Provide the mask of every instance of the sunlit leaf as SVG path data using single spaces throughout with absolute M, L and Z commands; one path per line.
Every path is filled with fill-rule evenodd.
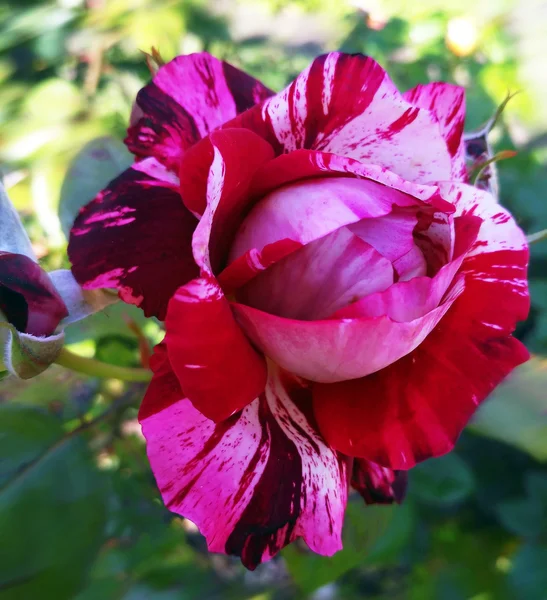
M 0 405 L 0 455 L 2 459 L 0 498 L 0 529 L 2 536 L 0 547 L 0 587 L 3 600 L 19 600 L 25 598 L 54 598 L 61 600 L 72 598 L 79 587 L 104 535 L 106 499 L 105 482 L 94 466 L 83 439 L 77 434 L 65 435 L 57 419 L 35 409 L 12 405 Z

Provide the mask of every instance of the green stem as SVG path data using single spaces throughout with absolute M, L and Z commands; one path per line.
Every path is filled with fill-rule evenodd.
M 130 382 L 147 382 L 152 378 L 152 373 L 147 369 L 123 367 L 109 364 L 90 358 L 83 357 L 63 348 L 55 361 L 58 364 L 73 371 L 96 377 L 113 378 Z

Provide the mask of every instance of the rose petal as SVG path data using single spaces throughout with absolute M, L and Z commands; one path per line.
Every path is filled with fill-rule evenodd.
M 355 235 L 345 226 L 328 235 L 306 245 L 264 271 L 237 292 L 238 301 L 274 315 L 296 319 L 313 320 L 325 318 L 337 310 L 366 295 L 383 291 L 393 283 L 393 268 L 390 261 L 385 258 L 370 245 Z
M 206 190 L 206 207 L 193 238 L 193 251 L 196 262 L 205 273 L 217 272 L 226 260 L 228 249 L 250 203 L 249 190 L 252 179 L 258 168 L 273 157 L 273 150 L 264 140 L 253 133 L 243 129 L 214 132 L 209 138 L 214 150 L 214 156 L 208 174 Z
M 279 154 L 301 149 L 319 150 L 357 159 L 363 162 L 381 165 L 411 181 L 427 182 L 450 179 L 452 172 L 452 158 L 435 116 L 428 110 L 416 107 L 404 100 L 382 67 L 369 57 L 335 52 L 319 57 L 283 91 L 229 122 L 225 127 L 245 127 L 251 129 L 269 141 Z
M 407 322 L 424 316 L 438 306 L 454 279 L 461 266 L 466 254 L 476 240 L 483 221 L 478 216 L 465 215 L 456 218 L 454 222 L 458 241 L 457 253 L 453 260 L 442 267 L 434 277 L 416 277 L 407 281 L 400 281 L 394 284 L 384 291 L 371 294 L 339 310 L 329 317 L 335 319 L 343 319 L 363 317 L 377 317 L 386 315 L 398 322 Z
M 306 417 L 309 392 L 272 370 L 265 393 L 238 414 L 218 425 L 202 416 L 182 394 L 165 360 L 156 354 L 153 362 L 156 373 L 143 402 L 139 416 L 147 442 L 148 456 L 165 503 L 171 510 L 192 520 L 206 537 L 210 551 L 238 555 L 247 567 L 253 569 L 261 562 L 269 559 L 290 542 L 301 536 L 313 551 L 329 556 L 341 548 L 341 529 L 346 504 L 348 483 L 345 462 L 326 446 Z
M 266 364 L 264 358 L 255 351 L 235 322 L 228 302 L 213 278 L 206 277 L 194 280 L 178 289 L 169 304 L 166 320 L 166 343 L 171 364 L 186 395 L 201 413 L 216 422 L 222 421 L 243 408 L 263 392 L 266 381 Z
M 317 385 L 314 389 L 314 409 L 320 429 L 332 446 L 349 455 L 359 456 L 394 469 L 408 469 L 421 460 L 446 453 L 452 449 L 458 436 L 478 406 L 515 366 L 527 360 L 529 354 L 521 343 L 510 336 L 518 320 L 525 319 L 530 306 L 526 278 L 528 251 L 524 235 L 507 211 L 498 205 L 489 194 L 463 184 L 445 184 L 441 190 L 443 195 L 456 201 L 458 214 L 477 216 L 483 221 L 477 238 L 462 263 L 460 271 L 466 278 L 465 291 L 436 328 L 416 350 L 380 372 L 357 380 L 327 385 Z
M 62 319 L 68 315 L 68 311 L 61 297 L 58 293 L 46 272 L 30 258 L 24 255 L 0 251 L 0 319 L 3 314 L 9 323 L 22 333 L 27 333 L 37 337 L 52 335 Z
M 352 472 L 351 485 L 363 498 L 366 504 L 391 504 L 394 502 L 401 503 L 406 493 L 407 483 L 407 471 L 395 471 L 364 459 L 354 459 Z
M 178 172 L 179 164 L 184 151 L 193 144 L 230 119 L 274 94 L 258 81 L 230 65 L 204 52 L 178 57 L 161 67 L 151 82 L 139 92 L 132 114 L 131 123 L 125 143 L 138 158 L 154 157 L 171 170 Z
M 184 206 L 178 191 L 178 179 L 152 158 L 134 165 L 115 179 L 91 202 L 81 210 L 71 231 L 68 252 L 74 276 L 84 289 L 117 288 L 123 301 L 141 306 L 147 316 L 156 316 L 161 319 L 165 318 L 167 303 L 177 288 L 199 274 L 191 253 L 191 237 L 198 221 Z
M 418 221 L 415 208 L 400 208 L 395 206 L 389 214 L 373 219 L 364 219 L 348 226 L 349 230 L 374 248 L 383 256 L 394 262 L 411 251 L 415 246 L 413 235 L 413 231 Z
M 333 178 L 308 180 L 283 187 L 271 193 L 254 206 L 239 229 L 230 250 L 230 263 L 252 249 L 260 250 L 266 246 L 283 239 L 289 239 L 304 245 L 320 238 L 342 227 L 364 219 L 383 217 L 392 211 L 393 206 L 420 208 L 426 206 L 416 198 L 392 188 L 368 179 Z
M 333 382 L 362 377 L 386 367 L 412 351 L 423 341 L 448 310 L 464 287 L 461 279 L 452 289 L 442 305 L 422 317 L 409 322 L 399 323 L 386 316 L 372 318 L 338 319 L 319 321 L 300 321 L 278 317 L 241 304 L 232 304 L 236 317 L 247 335 L 259 349 L 283 368 L 309 380 L 321 382 Z
M 437 119 L 441 129 L 441 133 L 446 142 L 448 150 L 452 158 L 452 172 L 451 179 L 457 181 L 467 181 L 463 135 L 465 116 L 465 90 L 461 87 L 441 82 L 434 82 L 424 85 L 419 85 L 405 92 L 402 96 L 412 105 L 429 110 Z

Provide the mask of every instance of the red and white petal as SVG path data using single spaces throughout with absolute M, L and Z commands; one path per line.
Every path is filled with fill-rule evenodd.
M 395 471 L 364 459 L 356 458 L 353 462 L 351 485 L 363 498 L 366 504 L 384 504 L 401 503 L 406 493 L 407 483 L 407 471 Z
M 472 216 L 483 221 L 474 244 L 466 227 L 460 229 L 458 217 L 454 220 L 456 232 L 455 252 L 461 251 L 459 237 L 471 242 L 471 250 L 465 252 L 460 272 L 465 276 L 465 291 L 431 334 L 413 352 L 381 371 L 357 380 L 327 385 L 317 385 L 314 389 L 314 410 L 321 431 L 332 446 L 348 455 L 359 456 L 394 469 L 409 469 L 419 461 L 451 451 L 460 433 L 478 406 L 513 368 L 527 360 L 529 355 L 525 347 L 511 336 L 517 321 L 526 318 L 530 306 L 526 278 L 528 251 L 524 235 L 507 212 L 497 204 L 489 194 L 462 184 L 447 184 L 440 188 L 445 198 L 455 201 L 459 215 L 466 218 Z
M 308 391 L 278 371 L 271 371 L 265 393 L 242 411 L 217 425 L 200 414 L 183 395 L 164 358 L 157 354 L 154 365 L 156 373 L 143 402 L 139 416 L 147 442 L 148 456 L 165 503 L 171 510 L 194 521 L 207 539 L 209 550 L 240 556 L 244 565 L 251 569 L 272 557 L 287 544 L 300 537 L 317 553 L 330 556 L 342 547 L 341 532 L 347 498 L 348 476 L 346 462 L 328 447 L 307 419 Z
M 268 313 L 292 319 L 313 320 L 326 318 L 339 309 L 366 295 L 386 290 L 394 281 L 394 272 L 391 262 L 366 242 L 345 227 L 341 227 L 330 234 L 304 246 L 269 268 L 238 290 L 236 296 L 238 301 Z
M 191 239 L 198 220 L 185 208 L 178 191 L 178 179 L 154 159 L 148 159 L 132 166 L 115 179 L 91 202 L 80 211 L 71 230 L 68 252 L 75 278 L 84 289 L 116 288 L 124 301 L 140 306 L 147 315 L 164 319 L 168 301 L 177 288 L 197 276 L 199 271 L 192 257 Z
M 234 236 L 250 203 L 249 190 L 254 175 L 259 167 L 273 158 L 273 151 L 270 145 L 257 135 L 245 129 L 234 129 L 212 133 L 209 139 L 213 147 L 213 159 L 208 173 L 206 191 L 206 207 L 194 235 L 192 244 L 195 260 L 203 272 L 210 274 L 218 272 L 223 266 Z
M 133 111 L 127 137 L 125 141 L 130 151 L 140 158 L 153 156 L 171 170 L 178 172 L 181 157 L 186 149 L 227 121 L 273 94 L 270 90 L 255 79 L 230 65 L 204 52 L 178 57 L 161 67 L 151 82 L 139 92 Z
M 319 150 L 357 159 L 367 163 L 381 165 L 411 181 L 428 182 L 450 179 L 452 174 L 452 158 L 435 116 L 428 110 L 413 106 L 403 98 L 381 66 L 369 57 L 335 52 L 319 57 L 283 91 L 236 118 L 225 126 L 247 127 L 262 135 L 274 146 L 277 154 L 303 149 Z
M 19 332 L 26 333 L 39 337 L 52 335 L 62 319 L 69 315 L 66 306 L 46 272 L 35 262 L 25 255 L 0 251 L 0 319 L 6 318 Z
M 467 181 L 467 175 L 465 161 L 465 152 L 463 136 L 466 109 L 465 104 L 465 91 L 462 87 L 441 82 L 434 82 L 424 85 L 419 85 L 403 94 L 404 98 L 413 105 L 430 111 L 438 120 L 442 135 L 445 141 L 452 160 L 452 167 L 451 180 L 458 181 Z
M 251 193 L 254 198 L 261 198 L 283 186 L 305 179 L 346 176 L 372 180 L 385 186 L 409 195 L 434 206 L 443 211 L 453 212 L 454 208 L 441 199 L 436 186 L 418 183 L 407 180 L 384 167 L 372 164 L 365 164 L 353 158 L 320 151 L 302 149 L 278 156 L 273 160 L 266 163 L 257 171 L 251 189 Z
M 232 304 L 232 308 L 239 323 L 247 335 L 260 350 L 284 369 L 312 381 L 329 383 L 362 377 L 386 367 L 412 351 L 422 342 L 442 318 L 463 289 L 463 281 L 459 280 L 453 287 L 440 306 L 423 316 L 408 322 L 396 322 L 387 316 L 371 318 L 333 319 L 318 321 L 299 321 L 275 316 L 241 304 Z
M 318 384 L 314 386 L 314 411 L 320 430 L 329 444 L 348 455 L 361 457 L 392 469 L 409 469 L 422 460 L 444 454 L 452 450 L 459 435 L 479 405 L 490 393 L 515 367 L 528 359 L 529 355 L 525 347 L 517 340 L 508 336 L 486 338 L 474 337 L 466 328 L 472 318 L 465 297 L 469 292 L 474 297 L 473 286 L 469 287 L 432 333 L 411 353 L 383 370 L 360 379 L 330 384 Z
M 442 195 L 454 202 L 459 215 L 479 217 L 483 221 L 476 240 L 462 264 L 462 270 L 466 275 L 467 280 L 473 280 L 474 295 L 466 294 L 464 299 L 470 303 L 469 310 L 474 319 L 470 327 L 480 329 L 482 337 L 492 336 L 497 337 L 510 334 L 514 329 L 517 321 L 527 319 L 530 303 L 527 278 L 529 251 L 525 235 L 508 211 L 497 203 L 494 197 L 487 192 L 464 184 L 447 183 L 440 186 Z
M 235 322 L 228 302 L 214 278 L 204 277 L 190 282 L 178 289 L 169 303 L 166 321 L 166 343 L 170 362 L 186 396 L 202 414 L 216 422 L 220 422 L 246 406 L 265 390 L 266 378 L 266 363 L 264 357 L 258 354 Z

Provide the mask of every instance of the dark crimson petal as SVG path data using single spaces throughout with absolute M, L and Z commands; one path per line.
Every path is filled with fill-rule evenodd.
M 183 395 L 165 357 L 165 350 L 160 346 L 152 363 L 155 373 L 138 415 L 147 441 L 148 456 L 165 503 L 171 510 L 194 521 L 206 538 L 210 551 L 238 555 L 247 567 L 253 569 L 261 562 L 269 559 L 290 542 L 301 536 L 313 551 L 329 556 L 341 548 L 341 529 L 347 499 L 348 479 L 346 463 L 324 443 L 308 419 L 309 391 L 277 371 L 271 372 L 265 393 L 242 411 L 218 425 L 202 416 Z
M 465 118 L 465 91 L 462 87 L 441 82 L 434 82 L 424 85 L 419 85 L 403 94 L 404 98 L 415 106 L 429 110 L 437 119 L 441 129 L 441 133 L 446 142 L 450 154 L 452 158 L 452 175 L 451 180 L 466 182 L 467 178 L 463 134 Z
M 180 382 L 185 394 L 202 414 L 216 422 L 220 422 L 243 408 L 263 392 L 266 382 L 266 365 L 264 357 L 258 354 L 235 322 L 228 302 L 214 278 L 206 276 L 192 281 L 178 289 L 169 303 L 166 321 L 166 343 L 171 364 Z
M 84 289 L 117 288 L 123 301 L 141 306 L 146 315 L 164 319 L 168 302 L 177 288 L 197 276 L 199 271 L 192 257 L 191 239 L 198 220 L 184 207 L 178 189 L 178 179 L 153 159 L 147 159 L 126 170 L 92 201 L 81 210 L 71 231 L 68 252 L 74 276 Z
M 18 331 L 40 337 L 52 335 L 62 319 L 68 316 L 68 311 L 61 297 L 58 293 L 46 272 L 36 263 L 28 257 L 24 255 L 0 251 L 0 311 Z
M 161 67 L 151 82 L 139 92 L 133 111 L 126 141 L 129 150 L 139 158 L 154 157 L 170 169 L 178 172 L 181 157 L 186 149 L 227 121 L 270 96 L 272 92 L 255 79 L 234 67 L 204 52 L 178 57 Z
M 517 321 L 526 318 L 530 306 L 526 277 L 528 250 L 525 237 L 512 218 L 488 193 L 463 184 L 441 184 L 442 195 L 456 204 L 457 216 L 478 217 L 483 221 L 477 238 L 462 263 L 460 271 L 465 277 L 465 290 L 430 335 L 413 352 L 381 371 L 360 379 L 326 385 L 316 385 L 314 389 L 314 410 L 321 432 L 333 447 L 349 455 L 362 457 L 393 469 L 409 469 L 421 460 L 450 451 L 461 431 L 479 405 L 513 368 L 527 360 L 529 355 L 525 347 L 511 336 Z
M 380 65 L 369 57 L 335 52 L 319 57 L 282 92 L 254 107 L 227 123 L 224 127 L 244 127 L 250 129 L 270 142 L 278 155 L 300 149 L 319 150 L 357 159 L 362 162 L 381 165 L 410 181 L 427 182 L 451 179 L 453 161 L 436 116 L 426 109 L 412 105 L 403 98 Z
M 354 459 L 352 472 L 351 485 L 363 498 L 366 504 L 391 504 L 394 502 L 401 503 L 405 496 L 407 487 L 407 471 L 395 471 L 364 459 Z

